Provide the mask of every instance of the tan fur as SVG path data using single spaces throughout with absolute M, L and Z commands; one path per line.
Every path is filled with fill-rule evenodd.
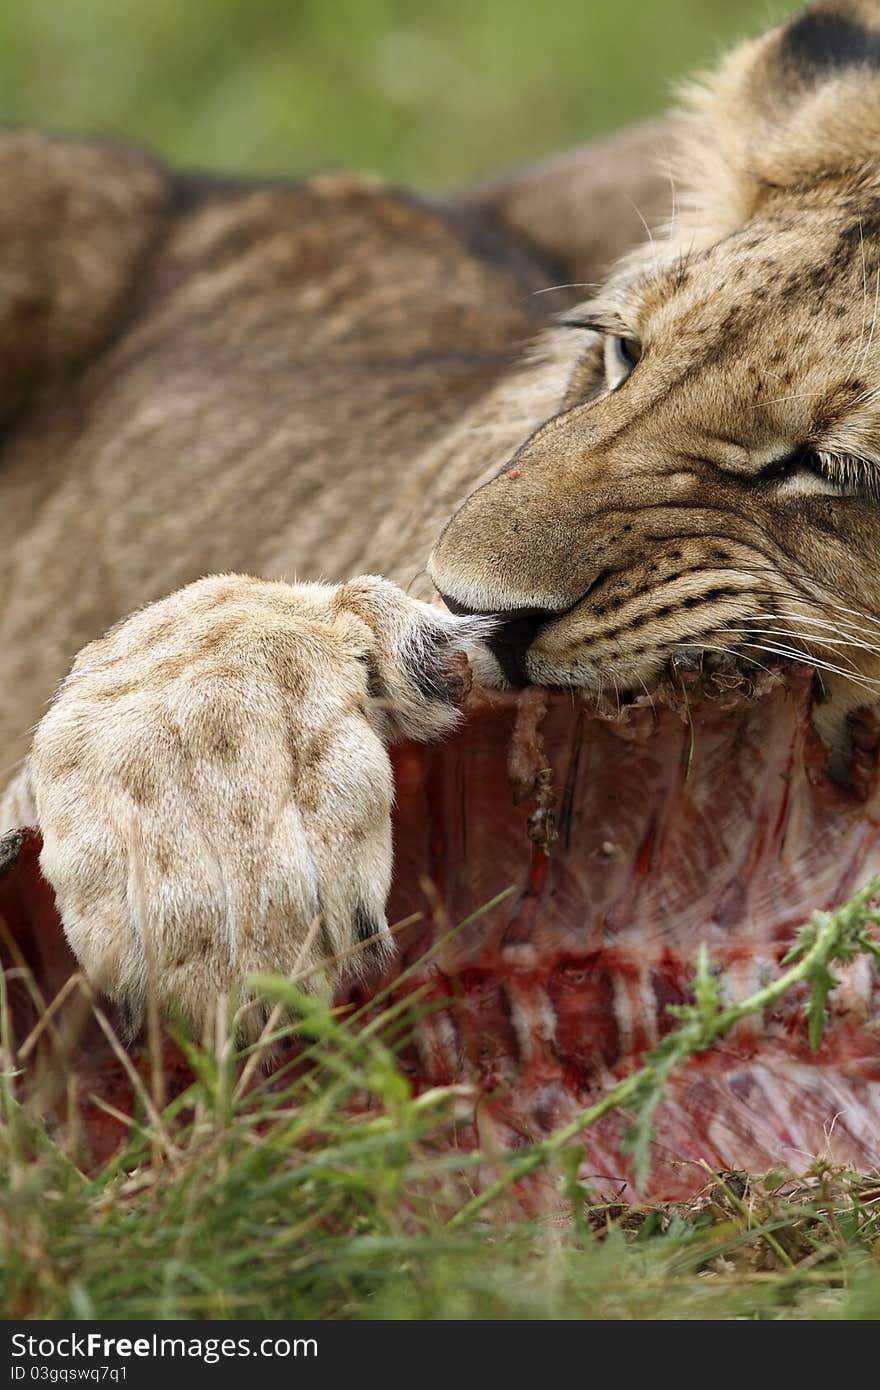
M 420 201 L 350 176 L 320 176 L 298 185 L 176 177 L 131 150 L 26 134 L 0 135 L 0 161 L 8 194 L 0 220 L 0 402 L 8 421 L 0 456 L 0 641 L 4 655 L 0 756 L 9 770 L 77 648 L 132 609 L 214 569 L 336 580 L 375 567 L 430 596 L 423 562 L 442 523 L 491 458 L 500 459 L 539 419 L 545 403 L 508 407 L 520 346 L 570 294 L 535 294 L 587 266 L 593 279 L 667 197 L 643 152 L 663 137 L 646 126 L 570 156 L 560 172 L 540 164 L 443 202 Z M 44 835 L 43 867 L 55 887 L 69 940 L 90 977 L 140 1024 L 151 958 L 161 1006 L 201 1028 L 213 1000 L 255 971 L 299 972 L 307 989 L 380 960 L 390 944 L 383 911 L 390 873 L 390 739 L 441 735 L 468 683 L 461 646 L 482 631 L 370 577 L 335 586 L 262 582 L 229 574 L 198 581 L 139 613 L 81 652 L 0 805 L 0 827 L 39 823 Z M 594 162 L 598 199 L 606 202 L 612 150 L 631 213 L 570 221 L 573 176 L 587 210 Z M 502 204 L 520 191 L 525 199 L 511 215 Z M 246 1035 L 260 1019 L 253 1010 L 241 1022 Z
M 302 976 L 306 990 L 327 982 L 328 961 L 359 972 L 387 956 L 392 948 L 384 913 L 391 872 L 391 771 L 385 744 L 391 736 L 436 737 L 451 728 L 456 718 L 450 693 L 461 694 L 453 662 L 480 627 L 407 598 L 387 580 L 365 578 L 342 585 L 284 585 L 232 574 L 204 579 L 143 610 L 82 651 L 35 736 L 27 774 L 44 840 L 41 863 L 55 890 L 68 939 L 93 984 L 127 1009 L 132 1029 L 140 1025 L 151 963 L 160 1007 L 200 1027 L 211 999 L 232 992 L 249 974 L 270 971 Z M 437 688 L 426 693 L 419 684 L 433 661 Z
M 692 90 L 677 158 L 679 214 L 665 235 L 623 260 L 599 296 L 571 316 L 604 331 L 557 330 L 547 350 L 568 355 L 568 386 L 557 413 L 453 516 L 431 558 L 430 572 L 439 589 L 461 607 L 480 610 L 544 609 L 548 618 L 526 656 L 528 675 L 536 682 L 640 689 L 677 653 L 723 651 L 754 661 L 807 654 L 821 665 L 827 703 L 818 716 L 824 734 L 845 755 L 847 711 L 876 701 L 880 690 L 880 332 L 880 4 L 828 4 L 732 54 L 716 77 Z M 627 378 L 614 363 L 618 335 L 641 345 L 641 359 Z M 835 42 L 867 44 L 867 57 L 839 65 L 833 54 Z M 773 476 L 773 464 L 803 452 L 810 460 Z M 818 34 L 819 60 L 808 54 Z
M 337 177 L 294 187 L 183 187 L 166 174 L 150 250 L 105 342 L 62 383 L 52 375 L 21 410 L 3 461 L 0 566 L 5 565 L 7 674 L 17 692 L 5 733 L 10 745 L 74 646 L 126 610 L 212 568 L 335 581 L 330 585 L 273 583 L 225 573 L 196 583 L 136 615 L 82 654 L 45 719 L 8 804 L 20 815 L 33 796 L 68 934 L 89 975 L 140 1018 L 150 949 L 156 956 L 161 1002 L 199 1024 L 209 1001 L 254 969 L 294 970 L 316 921 L 311 964 L 352 947 L 368 920 L 382 942 L 390 861 L 388 741 L 401 734 L 428 738 L 448 727 L 461 692 L 464 645 L 482 679 L 499 679 L 480 621 L 445 618 L 380 579 L 335 582 L 368 568 L 431 596 L 422 565 L 456 611 L 496 616 L 496 650 L 507 614 L 524 609 L 543 622 L 522 661 L 532 681 L 588 687 L 649 685 L 671 658 L 756 662 L 790 655 L 818 663 L 826 693 L 819 726 L 845 766 L 848 714 L 880 693 L 880 332 L 880 3 L 828 2 L 734 54 L 689 96 L 675 160 L 677 209 L 669 229 L 620 261 L 604 289 L 512 364 L 511 354 L 540 324 L 540 284 L 565 265 L 583 275 L 603 238 L 576 230 L 590 191 L 607 187 L 608 161 L 579 158 L 488 185 L 440 210 Z M 116 302 L 113 276 L 96 295 Z
M 615 238 L 602 231 L 609 175 L 605 141 L 573 158 L 585 204 L 595 157 L 600 184 L 590 219 L 572 228 L 566 206 L 573 173 L 526 169 L 504 182 L 511 191 L 540 183 L 543 204 L 508 227 L 489 192 L 430 202 L 340 174 L 275 185 L 174 175 L 132 151 L 58 138 L 0 133 L 0 165 L 6 191 L 0 223 L 0 404 L 7 403 L 7 427 L 0 441 L 0 642 L 4 672 L 0 719 L 0 771 L 25 754 L 31 727 L 79 648 L 132 609 L 208 572 L 228 570 L 336 581 L 369 570 L 410 584 L 453 504 L 463 499 L 486 465 L 523 437 L 539 416 L 502 421 L 505 436 L 494 439 L 493 390 L 507 380 L 524 343 L 579 292 L 543 293 L 559 281 L 599 277 L 615 254 L 645 234 L 635 211 L 614 214 Z M 646 149 L 664 146 L 662 129 L 639 128 L 613 141 L 621 187 L 650 219 L 669 211 L 668 184 L 654 173 Z M 42 295 L 40 314 L 26 319 L 22 288 Z

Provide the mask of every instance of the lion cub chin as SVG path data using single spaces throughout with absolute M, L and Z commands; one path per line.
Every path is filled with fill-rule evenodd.
M 247 1005 L 247 976 L 280 971 L 308 991 L 329 990 L 344 970 L 360 974 L 381 968 L 394 950 L 384 913 L 391 875 L 392 778 L 387 745 L 396 738 L 429 739 L 450 731 L 469 684 L 468 653 L 487 631 L 485 621 L 458 618 L 413 599 L 382 578 L 361 577 L 339 586 L 279 583 L 231 574 L 207 577 L 138 612 L 81 651 L 35 735 L 29 769 L 30 787 L 44 844 L 40 866 L 54 888 L 68 940 L 91 984 L 121 1006 L 132 1034 L 142 1026 L 150 979 L 163 1014 L 181 1016 L 194 1031 L 202 1030 L 217 998 L 235 991 Z M 262 1022 L 260 1008 L 244 1007 L 239 1034 L 252 1039 Z

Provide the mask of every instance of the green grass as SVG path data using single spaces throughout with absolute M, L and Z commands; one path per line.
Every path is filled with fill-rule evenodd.
M 298 1022 L 270 1026 L 305 1038 L 314 1066 L 270 1079 L 251 1063 L 247 1085 L 225 1025 L 211 1048 L 184 1041 L 196 1077 L 190 1089 L 166 1107 L 144 1086 L 126 1150 L 95 1176 L 85 1177 L 36 1115 L 13 1100 L 14 1048 L 4 1025 L 5 1068 L 0 1093 L 0 1313 L 12 1318 L 548 1318 L 553 1319 L 880 1318 L 880 1180 L 817 1163 L 805 1177 L 777 1172 L 758 1180 L 707 1171 L 704 1194 L 688 1204 L 645 1210 L 598 1203 L 578 1179 L 579 1125 L 535 1149 L 493 1161 L 451 1148 L 450 1141 L 471 1103 L 461 1087 L 415 1095 L 394 1059 L 413 1022 L 399 1003 L 354 1026 L 282 980 L 260 982 L 267 998 L 296 1012 Z M 802 935 L 787 979 L 735 1008 L 736 1017 L 761 1010 L 768 990 L 811 982 L 811 1019 L 822 1015 L 833 962 L 880 949 L 869 929 L 877 920 L 865 890 L 837 914 L 818 914 Z M 645 1123 L 670 1067 L 724 1034 L 733 1023 L 706 962 L 697 973 L 694 1004 L 622 1097 Z
M 792 0 L 635 0 L 623 6 L 596 0 L 447 0 L 439 5 L 420 0 L 142 0 L 6 0 L 0 10 L 0 120 L 55 128 L 116 133 L 144 142 L 183 164 L 256 172 L 294 173 L 348 165 L 424 186 L 444 185 L 543 153 L 666 108 L 676 84 L 694 68 L 712 64 L 730 43 L 758 32 L 799 6 Z

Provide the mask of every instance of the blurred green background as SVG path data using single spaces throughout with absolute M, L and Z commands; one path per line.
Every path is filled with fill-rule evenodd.
M 182 164 L 261 173 L 295 173 L 345 165 L 434 188 L 540 154 L 664 108 L 680 79 L 696 67 L 711 64 L 730 41 L 759 32 L 799 5 L 789 0 L 520 0 L 155 0 L 3 0 L 0 9 L 0 119 L 7 122 L 130 136 Z

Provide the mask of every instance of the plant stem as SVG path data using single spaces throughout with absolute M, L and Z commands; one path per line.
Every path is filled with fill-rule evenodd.
M 691 1004 L 675 1010 L 676 1015 L 686 1020 L 681 1028 L 667 1035 L 648 1057 L 644 1066 L 614 1086 L 601 1100 L 584 1110 L 546 1140 L 511 1159 L 504 1175 L 461 1208 L 448 1224 L 453 1228 L 463 1225 L 516 1182 L 532 1172 L 611 1111 L 641 1099 L 652 1114 L 672 1071 L 691 1056 L 702 1052 L 731 1031 L 742 1020 L 773 1007 L 794 987 L 823 975 L 833 988 L 834 980 L 828 973 L 829 964 L 838 959 L 850 959 L 867 950 L 877 958 L 880 945 L 859 938 L 868 923 L 880 920 L 879 910 L 871 910 L 868 903 L 880 894 L 880 874 L 840 908 L 831 913 L 815 913 L 810 924 L 801 931 L 786 960 L 798 957 L 795 963 L 777 979 L 739 1003 L 720 1009 Z M 709 976 L 708 958 L 703 950 L 697 974 L 698 980 Z

